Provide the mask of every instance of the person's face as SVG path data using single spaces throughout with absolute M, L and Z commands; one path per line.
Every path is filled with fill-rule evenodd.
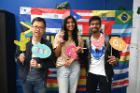
M 70 18 L 67 20 L 66 27 L 68 31 L 73 31 L 75 27 L 75 23 L 73 19 L 71 18 Z
M 42 36 L 46 29 L 44 23 L 41 21 L 33 21 L 35 22 L 31 25 L 32 33 L 33 31 L 33 36 L 38 37 L 42 37 Z
M 100 30 L 101 26 L 99 20 L 95 20 L 91 21 L 91 22 L 89 26 L 90 30 L 91 28 L 92 33 L 96 33 Z

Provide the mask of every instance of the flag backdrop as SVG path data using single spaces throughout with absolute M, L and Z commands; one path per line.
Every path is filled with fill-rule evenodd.
M 112 79 L 113 79 L 112 84 L 112 93 L 126 93 L 126 89 L 129 82 L 128 77 L 129 55 L 130 56 L 129 48 L 130 44 L 132 27 L 132 11 L 128 11 L 110 10 L 67 10 L 53 9 L 43 8 L 25 7 L 20 7 L 20 16 L 19 14 L 20 19 L 21 29 L 26 35 L 27 36 L 32 36 L 31 25 L 31 21 L 36 17 L 41 17 L 45 19 L 46 21 L 46 38 L 50 40 L 53 45 L 53 43 L 54 37 L 56 33 L 60 32 L 63 21 L 63 19 L 69 15 L 70 15 L 74 16 L 77 22 L 79 31 L 78 34 L 82 36 L 85 41 L 91 33 L 91 32 L 89 29 L 89 22 L 88 24 L 89 19 L 93 16 L 100 16 L 102 20 L 102 29 L 105 34 L 112 35 L 120 35 L 121 38 L 126 42 L 127 46 L 127 47 L 125 50 L 121 51 L 120 52 L 121 57 L 117 65 L 114 66 L 114 73 L 115 73 Z M 58 87 L 56 74 L 56 70 L 55 66 L 49 69 L 49 74 L 47 82 L 47 93 L 58 93 Z M 81 74 L 78 85 L 77 89 L 77 93 L 86 93 L 86 82 L 85 69 L 83 64 L 81 60 Z M 98 89 L 96 90 L 99 90 L 99 86 Z

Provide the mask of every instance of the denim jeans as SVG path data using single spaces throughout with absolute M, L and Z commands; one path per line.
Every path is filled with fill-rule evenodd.
M 47 89 L 46 82 L 43 82 L 43 80 L 38 80 L 40 81 L 25 81 L 23 84 L 22 82 L 22 86 L 24 93 L 34 93 L 34 89 L 36 93 L 46 93 L 47 91 Z
M 57 79 L 59 87 L 59 93 L 76 93 L 77 86 L 80 75 L 80 66 L 79 61 L 75 61 L 68 67 L 63 66 L 57 69 Z

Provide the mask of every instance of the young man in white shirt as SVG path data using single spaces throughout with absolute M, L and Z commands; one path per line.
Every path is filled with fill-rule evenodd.
M 91 29 L 92 33 L 92 35 L 86 40 L 86 44 L 87 50 L 84 51 L 86 59 L 85 62 L 86 69 L 87 75 L 86 73 L 87 77 L 86 89 L 88 93 L 96 93 L 96 90 L 99 83 L 100 92 L 103 93 L 111 93 L 111 89 L 112 77 L 114 74 L 113 70 L 113 66 L 112 65 L 118 62 L 120 57 L 119 53 L 120 52 L 114 49 L 113 50 L 113 55 L 111 55 L 111 47 L 109 43 L 109 38 L 111 37 L 107 35 L 100 31 L 101 27 L 101 20 L 99 16 L 93 16 L 89 21 L 89 28 Z

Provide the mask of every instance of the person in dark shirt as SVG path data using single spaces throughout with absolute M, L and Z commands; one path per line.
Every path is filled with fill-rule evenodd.
M 34 93 L 34 88 L 36 91 L 36 93 L 46 93 L 46 81 L 48 74 L 48 69 L 52 64 L 53 66 L 53 60 L 54 56 L 53 55 L 52 44 L 46 39 L 42 37 L 42 36 L 46 29 L 46 23 L 44 19 L 39 17 L 33 19 L 31 27 L 33 34 L 33 35 L 34 36 L 30 37 L 30 41 L 26 44 L 26 49 L 23 54 L 19 49 L 19 46 L 17 49 L 15 55 L 15 61 L 19 66 L 20 64 L 19 75 L 20 79 L 22 83 L 22 86 L 24 93 Z M 51 49 L 52 53 L 48 58 L 40 58 L 35 55 L 31 52 L 32 46 L 36 44 L 44 44 L 48 46 Z

